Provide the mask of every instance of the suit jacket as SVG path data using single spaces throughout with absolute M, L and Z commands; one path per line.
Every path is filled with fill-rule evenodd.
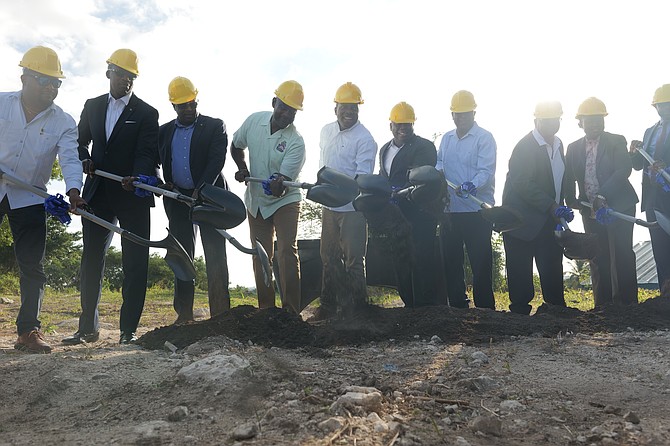
M 599 186 L 599 193 L 605 197 L 609 206 L 616 210 L 623 212 L 633 207 L 638 201 L 638 197 L 628 179 L 632 170 L 631 158 L 627 150 L 627 143 L 623 136 L 604 132 L 600 137 L 597 149 L 596 160 L 596 175 Z M 589 201 L 586 194 L 585 185 L 586 151 L 586 138 L 582 137 L 568 146 L 566 154 L 566 167 L 564 183 L 565 187 L 565 198 L 567 206 L 582 209 L 581 201 Z M 579 187 L 579 197 L 576 196 L 575 181 Z
M 108 140 L 106 136 L 105 127 L 106 113 L 109 95 L 105 94 L 86 101 L 78 126 L 79 160 L 93 159 L 94 167 L 120 176 L 139 175 L 156 175 L 158 155 L 158 111 L 133 94 L 120 116 Z M 94 175 L 87 177 L 82 195 L 85 200 L 90 200 L 99 188 L 103 188 L 108 200 L 131 206 L 154 206 L 153 196 L 141 198 L 122 189 L 121 183 Z M 89 154 L 89 145 L 92 141 L 93 145 Z
M 437 162 L 437 151 L 435 145 L 430 141 L 424 138 L 414 135 L 410 140 L 406 142 L 393 159 L 390 172 L 387 172 L 384 166 L 384 160 L 389 147 L 392 141 L 387 142 L 380 150 L 379 162 L 380 166 L 380 173 L 383 177 L 387 178 L 392 186 L 402 187 L 407 185 L 407 172 L 412 168 L 426 165 L 435 166 Z
M 197 188 L 204 184 L 211 184 L 228 189 L 222 171 L 225 161 L 228 139 L 225 126 L 222 120 L 202 115 L 198 115 L 191 141 L 189 159 L 192 178 Z M 166 182 L 172 182 L 172 142 L 175 130 L 175 119 L 161 126 L 159 130 L 159 153 L 160 163 L 163 167 L 163 175 Z
M 642 176 L 642 202 L 641 206 L 643 210 L 652 209 L 656 208 L 667 212 L 670 208 L 669 198 L 656 181 L 647 175 L 647 168 L 649 164 L 638 152 L 631 154 L 632 167 L 636 170 L 640 170 L 645 169 Z M 664 161 L 666 165 L 670 165 L 670 137 L 666 139 L 666 144 L 656 149 L 654 155 L 654 159 Z M 661 122 L 659 121 L 651 127 L 646 130 L 643 139 L 643 149 L 647 151 L 657 130 L 660 131 Z M 656 198 L 667 198 L 661 201 Z
M 555 200 L 556 194 L 549 156 L 545 148 L 539 146 L 531 131 L 515 146 L 509 161 L 509 167 L 503 192 L 502 204 L 515 209 L 521 214 L 524 224 L 519 228 L 505 234 L 527 241 L 533 240 L 551 217 L 549 211 Z M 562 144 L 559 150 L 561 158 L 565 160 Z M 566 187 L 562 187 L 559 204 L 563 201 L 563 191 Z

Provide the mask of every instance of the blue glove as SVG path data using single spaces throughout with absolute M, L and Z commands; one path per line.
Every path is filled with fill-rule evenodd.
M 456 192 L 459 197 L 463 198 L 467 198 L 469 195 L 476 196 L 477 192 L 477 188 L 476 187 L 472 182 L 468 181 L 462 183 L 460 187 Z
M 661 172 L 657 172 L 655 179 L 658 184 L 662 187 L 665 192 L 670 192 L 670 187 L 663 176 Z M 670 168 L 666 168 L 665 170 L 666 172 L 670 172 Z
M 68 212 L 70 207 L 61 194 L 58 194 L 54 196 L 53 195 L 46 199 L 44 203 L 45 211 L 59 219 L 60 222 L 66 224 L 66 225 L 70 223 L 71 219 Z
M 157 177 L 153 176 L 142 175 L 138 175 L 137 180 L 135 181 L 142 183 L 152 186 L 158 186 L 158 181 Z M 139 197 L 143 198 L 152 196 L 152 192 L 142 189 L 136 187 L 134 190 L 134 194 Z
M 602 225 L 608 225 L 612 223 L 616 218 L 611 214 L 612 208 L 602 207 L 595 212 L 595 217 L 597 222 Z
M 262 181 L 262 185 L 264 192 L 265 195 L 272 195 L 272 192 L 270 187 L 270 183 L 278 178 L 278 174 L 273 174 L 266 180 Z
M 559 206 L 556 210 L 555 208 L 554 215 L 558 218 L 564 218 L 567 222 L 571 222 L 574 218 L 574 213 L 572 209 L 566 206 Z

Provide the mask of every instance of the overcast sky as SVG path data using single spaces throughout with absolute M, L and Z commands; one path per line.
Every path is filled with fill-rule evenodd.
M 338 85 L 351 80 L 362 89 L 365 104 L 360 107 L 360 120 L 371 132 L 380 146 L 391 138 L 387 119 L 392 106 L 402 100 L 414 106 L 417 116 L 415 133 L 428 138 L 453 128 L 448 104 L 455 90 L 468 89 L 476 95 L 478 124 L 492 132 L 498 143 L 496 199 L 500 201 L 509 156 L 516 142 L 532 129 L 534 103 L 547 99 L 561 100 L 565 112 L 559 134 L 565 145 L 583 136 L 573 116 L 580 102 L 591 95 L 602 99 L 607 107 L 606 130 L 640 140 L 645 129 L 659 119 L 650 104 L 655 88 L 670 81 L 668 59 L 657 44 L 667 41 L 667 28 L 661 18 L 670 14 L 670 1 L 485 1 L 451 2 L 391 0 L 201 2 L 162 0 L 114 0 L 30 1 L 0 0 L 0 58 L 5 66 L 0 72 L 0 92 L 20 89 L 18 62 L 25 51 L 35 45 L 46 45 L 58 51 L 66 77 L 56 102 L 78 121 L 85 100 L 108 91 L 105 60 L 118 48 L 130 48 L 138 53 L 140 76 L 135 83 L 134 93 L 159 110 L 161 125 L 175 117 L 167 97 L 167 83 L 177 75 L 189 77 L 199 90 L 199 112 L 225 120 L 230 137 L 250 113 L 269 109 L 274 90 L 283 80 L 294 79 L 302 83 L 305 93 L 304 111 L 298 113 L 295 123 L 305 140 L 309 157 L 300 179 L 312 182 L 317 170 L 320 127 L 334 120 L 333 97 Z M 231 284 L 253 285 L 249 256 L 239 254 L 229 245 Z M 152 239 L 164 238 L 167 224 L 160 200 L 152 213 Z M 248 245 L 247 222 L 229 232 Z M 235 165 L 229 157 L 223 172 L 232 183 Z M 642 174 L 634 171 L 630 180 L 639 192 Z M 637 226 L 635 240 L 649 239 L 647 231 Z M 235 185 L 233 190 L 241 196 L 245 187 Z

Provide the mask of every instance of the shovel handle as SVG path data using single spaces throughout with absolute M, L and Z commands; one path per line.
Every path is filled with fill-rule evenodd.
M 616 218 L 639 225 L 645 227 L 649 228 L 658 226 L 658 222 L 648 222 L 637 218 L 614 210 L 610 208 L 610 214 Z M 584 206 L 594 209 L 591 203 L 584 201 L 579 202 Z
M 167 190 L 154 186 L 149 185 L 138 181 L 134 181 L 133 186 L 159 195 L 163 195 L 176 200 L 189 204 L 195 204 L 195 199 L 182 194 Z M 119 182 L 122 182 L 123 178 L 124 177 L 97 169 L 93 172 L 96 175 Z
M 473 195 L 468 195 L 468 198 L 471 199 L 481 207 L 481 208 L 490 209 L 493 207 L 491 204 L 487 203 Z M 456 191 L 459 187 L 447 179 L 446 181 L 449 187 L 450 187 Z
M 303 189 L 309 189 L 314 186 L 314 184 L 303 182 L 284 181 L 282 185 L 289 187 L 295 187 Z M 260 178 L 253 177 L 246 177 L 244 181 L 249 182 L 261 183 L 268 180 Z
M 641 154 L 650 165 L 654 165 L 654 160 L 648 152 L 641 148 L 637 148 L 637 152 Z M 670 184 L 670 173 L 664 170 L 659 171 L 663 177 L 668 184 Z

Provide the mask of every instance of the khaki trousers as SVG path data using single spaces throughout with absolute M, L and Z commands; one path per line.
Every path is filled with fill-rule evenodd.
M 336 212 L 323 208 L 320 254 L 323 265 L 323 275 L 321 299 L 321 305 L 327 313 L 336 311 L 338 306 L 340 310 L 346 311 L 354 309 L 346 307 L 359 305 L 367 302 L 367 294 L 365 270 L 365 259 L 368 237 L 366 220 L 362 212 Z
M 283 299 L 282 306 L 296 312 L 300 310 L 301 289 L 300 282 L 300 271 L 297 244 L 297 226 L 300 209 L 300 202 L 294 202 L 281 207 L 272 215 L 265 220 L 259 213 L 257 218 L 248 214 L 251 241 L 254 246 L 257 238 L 267 252 L 271 263 L 278 262 L 280 281 L 279 285 Z M 258 296 L 259 308 L 269 308 L 275 306 L 275 292 L 272 286 L 268 287 L 264 284 L 261 263 L 254 255 L 253 267 Z M 275 254 L 273 240 L 276 232 L 277 251 Z

